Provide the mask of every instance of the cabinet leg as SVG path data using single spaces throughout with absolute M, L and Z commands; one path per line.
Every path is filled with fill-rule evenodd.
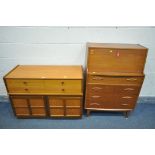
M 131 112 L 128 111 L 124 112 L 124 115 L 127 120 L 129 116 L 129 113 Z
M 87 117 L 90 116 L 90 110 L 87 110 Z

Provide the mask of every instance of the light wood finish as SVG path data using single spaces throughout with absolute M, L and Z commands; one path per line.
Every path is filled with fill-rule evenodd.
M 82 117 L 82 107 L 83 85 L 83 75 L 81 66 L 39 66 L 29 65 L 25 66 L 23 65 L 19 65 L 9 72 L 4 78 L 4 82 L 5 82 L 8 93 L 10 96 L 11 101 L 14 112 L 17 117 L 28 117 L 26 118 L 35 117 L 51 117 L 49 116 L 56 117 Z M 74 109 L 70 112 L 68 112 L 70 107 Z M 77 110 L 79 112 L 77 115 Z
M 26 79 L 83 79 L 83 77 L 81 73 L 82 69 L 82 67 L 80 66 L 57 66 L 37 65 L 19 65 L 18 67 L 7 75 L 6 76 L 5 78 Z
M 49 96 L 48 99 L 48 105 L 50 109 L 50 116 L 59 117 L 63 117 L 61 116 L 68 117 L 81 117 L 82 113 L 82 97 L 61 97 L 53 96 Z
M 89 115 L 91 110 L 96 110 L 119 111 L 125 111 L 127 112 L 132 110 L 135 108 L 136 104 L 145 75 L 143 74 L 147 53 L 147 48 L 137 44 L 121 44 L 87 43 L 87 71 L 85 103 L 85 109 L 87 109 L 87 115 Z

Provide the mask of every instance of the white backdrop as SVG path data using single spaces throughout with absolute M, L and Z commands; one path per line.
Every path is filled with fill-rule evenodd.
M 140 44 L 149 48 L 148 55 L 146 63 L 145 71 L 146 77 L 141 91 L 140 96 L 155 96 L 155 33 L 155 27 L 0 27 L 0 95 L 6 95 L 5 87 L 3 81 L 3 77 L 7 72 L 18 64 L 32 64 L 70 65 L 83 65 L 84 67 L 85 62 L 86 42 L 93 42 L 116 43 L 129 43 Z

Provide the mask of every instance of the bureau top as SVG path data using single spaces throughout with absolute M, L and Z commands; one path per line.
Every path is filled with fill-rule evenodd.
M 137 44 L 127 44 L 113 43 L 87 43 L 87 47 L 98 48 L 106 48 L 121 49 L 136 49 L 147 50 L 147 48 L 141 45 Z
M 56 66 L 38 65 L 19 65 L 16 67 L 7 74 L 4 78 L 11 78 L 32 79 L 81 79 L 83 78 L 82 67 L 83 66 Z

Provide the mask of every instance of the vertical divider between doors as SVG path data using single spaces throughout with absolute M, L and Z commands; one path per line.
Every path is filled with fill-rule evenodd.
M 29 97 L 26 97 L 27 102 L 30 115 L 31 117 L 32 115 L 32 110 L 30 105 L 30 101 Z
M 50 110 L 49 103 L 48 96 L 44 96 L 43 95 L 45 104 L 43 105 L 45 105 L 46 115 L 48 117 L 50 117 Z

